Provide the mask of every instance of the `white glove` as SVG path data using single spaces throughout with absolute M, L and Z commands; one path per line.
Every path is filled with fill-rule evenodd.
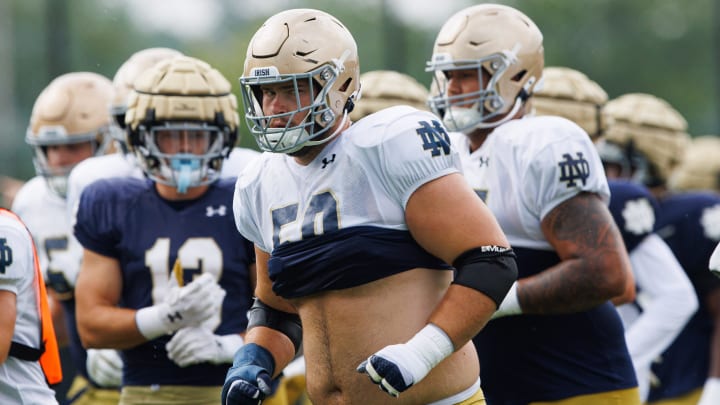
M 197 326 L 211 318 L 219 312 L 226 293 L 216 282 L 213 276 L 208 273 L 204 273 L 184 287 L 171 287 L 163 303 L 141 309 L 136 312 L 136 323 L 139 331 L 146 339 L 150 340 L 188 326 Z
M 406 343 L 387 346 L 361 363 L 357 368 L 358 372 L 367 374 L 373 383 L 377 384 L 382 390 L 395 397 L 423 379 L 430 371 L 434 367 L 455 351 L 452 342 L 443 330 L 432 324 L 428 324 Z
M 213 364 L 232 363 L 234 354 L 242 346 L 244 342 L 241 336 L 237 334 L 224 335 L 222 336 L 213 334 L 210 330 L 197 327 L 181 328 L 166 345 L 169 358 L 181 367 L 186 367 L 193 364 L 204 363 L 208 362 Z
M 93 381 L 101 387 L 109 388 L 110 387 L 120 387 L 122 382 L 122 375 L 123 363 L 117 351 L 113 349 L 88 349 L 86 363 L 88 375 Z
M 720 378 L 716 377 L 711 377 L 706 380 L 698 405 L 715 405 L 720 404 Z
M 494 319 L 506 316 L 514 315 L 518 315 L 522 313 L 522 310 L 519 303 L 517 292 L 517 280 L 512 285 L 505 297 L 498 308 L 495 312 L 491 317 L 491 319 Z

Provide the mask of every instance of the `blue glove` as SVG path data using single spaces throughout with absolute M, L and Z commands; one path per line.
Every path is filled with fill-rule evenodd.
M 249 343 L 243 346 L 236 352 L 232 366 L 227 373 L 222 392 L 222 405 L 259 405 L 264 398 L 272 393 L 272 383 L 271 378 L 275 368 L 274 360 L 271 353 L 263 347 L 253 343 Z

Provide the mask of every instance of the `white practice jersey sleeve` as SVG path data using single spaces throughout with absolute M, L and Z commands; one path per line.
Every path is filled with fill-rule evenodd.
M 12 340 L 33 347 L 40 347 L 40 324 L 36 292 L 34 286 L 35 273 L 31 237 L 23 225 L 16 220 L 0 215 L 0 290 L 12 291 L 16 296 L 16 320 Z M 0 364 L 0 404 L 55 404 L 54 393 L 46 384 L 44 375 L 38 362 L 29 362 L 10 356 L 4 363 Z
M 716 276 L 720 277 L 720 244 L 718 244 L 714 250 L 709 261 L 709 268 L 711 272 L 713 272 Z
M 563 202 L 583 192 L 596 193 L 607 203 L 609 199 L 609 190 L 603 167 L 598 154 L 588 135 L 577 125 L 566 119 L 552 116 L 535 117 L 531 116 L 503 124 L 491 133 L 480 148 L 470 154 L 468 141 L 464 135 L 456 133 L 450 134 L 453 144 L 463 158 L 463 171 L 468 181 L 495 215 L 512 245 L 522 247 L 551 250 L 540 228 L 541 220 L 553 209 Z
M 649 365 L 669 346 L 698 308 L 698 302 L 691 283 L 683 269 L 666 243 L 657 234 L 650 234 L 629 255 L 636 284 L 639 291 L 637 300 L 643 311 L 634 321 L 626 323 L 625 319 L 627 345 L 634 362 L 643 365 Z
M 409 107 L 401 106 L 383 110 L 360 120 L 327 145 L 319 155 L 307 166 L 298 165 L 289 155 L 265 153 L 243 170 L 237 181 L 234 202 L 234 213 L 239 232 L 268 253 L 280 243 L 297 241 L 322 234 L 332 229 L 365 226 L 407 231 L 404 215 L 405 206 L 412 193 L 423 184 L 439 177 L 461 171 L 459 158 L 450 146 L 447 134 L 435 115 Z

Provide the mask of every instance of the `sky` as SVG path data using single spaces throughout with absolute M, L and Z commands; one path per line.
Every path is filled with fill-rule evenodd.
M 184 39 L 200 38 L 210 35 L 225 11 L 218 0 L 126 0 L 125 4 L 129 14 L 139 27 L 169 32 Z M 444 0 L 443 7 L 437 7 L 437 0 L 385 0 L 398 17 L 409 22 L 421 21 L 426 24 L 438 27 L 448 18 L 453 11 L 458 10 L 464 5 L 471 3 L 466 0 Z M 293 0 L 236 0 L 237 9 L 233 12 L 251 17 L 260 16 L 269 16 L 282 9 L 304 7 L 303 1 Z M 365 5 L 374 3 L 380 4 L 382 0 L 364 0 Z

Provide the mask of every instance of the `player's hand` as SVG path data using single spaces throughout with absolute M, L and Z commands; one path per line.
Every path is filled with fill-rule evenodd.
M 411 387 L 416 381 L 415 377 L 411 371 L 403 363 L 403 358 L 409 358 L 414 356 L 410 354 L 404 344 L 396 345 L 388 346 L 384 348 L 364 361 L 358 366 L 357 371 L 368 375 L 373 383 L 377 384 L 379 388 L 388 393 L 394 397 L 398 397 L 400 393 Z
M 227 373 L 222 392 L 222 405 L 259 405 L 263 399 L 272 393 L 271 378 L 274 367 L 274 361 L 269 351 L 262 347 L 252 343 L 240 347 L 236 354 L 233 365 Z
M 168 334 L 188 326 L 197 326 L 210 319 L 219 312 L 226 293 L 216 282 L 213 276 L 208 273 L 203 273 L 202 275 L 183 287 L 171 286 L 164 302 L 151 307 L 143 308 L 136 313 L 136 321 L 138 329 L 143 336 L 150 340 L 163 335 Z
M 233 357 L 236 352 L 243 344 L 243 340 L 241 336 L 237 334 L 224 335 L 222 336 L 213 334 L 211 331 L 198 327 L 187 327 L 179 330 L 166 345 L 169 358 L 181 367 L 186 367 L 193 364 L 204 363 L 220 364 L 223 363 L 232 363 Z
M 219 312 L 226 292 L 219 286 L 212 275 L 208 273 L 203 274 L 185 286 L 171 288 L 165 299 L 166 311 L 164 315 L 163 320 L 168 330 L 172 332 L 184 327 L 198 325 Z
M 395 397 L 423 379 L 437 364 L 453 352 L 453 346 L 447 335 L 439 327 L 429 324 L 406 343 L 387 346 L 371 356 L 357 367 L 358 372 L 367 374 L 373 383 L 377 384 L 382 390 Z
M 113 349 L 88 349 L 86 363 L 88 374 L 91 380 L 101 387 L 109 388 L 110 387 L 120 387 L 122 382 L 122 373 L 123 363 L 117 351 Z

